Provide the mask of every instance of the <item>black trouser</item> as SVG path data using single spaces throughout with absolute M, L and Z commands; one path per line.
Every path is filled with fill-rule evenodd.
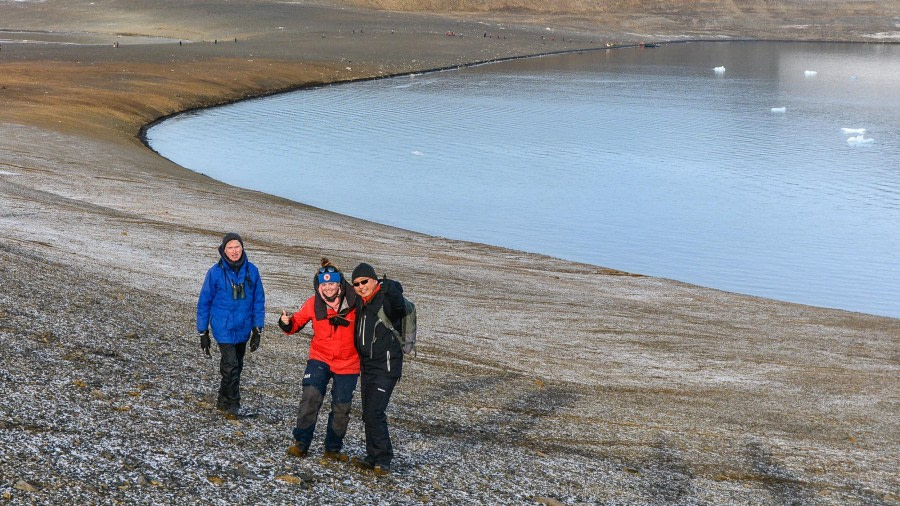
M 220 372 L 222 377 L 218 395 L 217 407 L 221 409 L 226 409 L 240 406 L 240 377 L 243 367 L 246 348 L 246 342 L 235 344 L 219 344 L 220 356 Z
M 367 455 L 366 460 L 372 465 L 389 465 L 393 457 L 393 450 L 388 429 L 386 410 L 393 390 L 399 378 L 392 378 L 381 375 L 364 374 L 361 375 L 361 390 L 362 416 L 365 430 Z

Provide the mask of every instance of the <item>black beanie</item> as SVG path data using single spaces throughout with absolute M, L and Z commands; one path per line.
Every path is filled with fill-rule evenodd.
M 224 249 L 225 245 L 232 240 L 237 240 L 241 244 L 242 248 L 244 244 L 240 235 L 234 232 L 229 232 L 224 236 L 220 247 Z
M 352 271 L 351 280 L 355 281 L 356 279 L 365 277 L 370 278 L 377 279 L 377 275 L 375 270 L 370 264 L 366 263 L 361 263 Z

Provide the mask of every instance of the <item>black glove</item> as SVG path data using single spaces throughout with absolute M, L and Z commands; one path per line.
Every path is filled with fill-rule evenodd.
M 260 344 L 260 329 L 255 327 L 251 331 L 251 337 L 249 341 L 249 348 L 251 352 L 255 352 L 259 348 Z
M 210 357 L 210 349 L 211 343 L 210 339 L 209 330 L 207 330 L 200 334 L 199 333 L 200 339 L 200 346 L 207 356 Z

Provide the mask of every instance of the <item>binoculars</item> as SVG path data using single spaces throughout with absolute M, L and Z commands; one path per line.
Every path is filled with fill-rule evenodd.
M 245 299 L 246 297 L 245 293 L 244 284 L 236 284 L 232 283 L 232 295 L 234 300 L 241 299 Z

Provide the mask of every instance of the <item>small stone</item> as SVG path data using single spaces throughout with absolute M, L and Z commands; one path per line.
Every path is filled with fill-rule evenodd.
M 14 487 L 15 489 L 27 492 L 37 492 L 38 488 L 34 485 L 24 480 L 20 479 L 15 483 Z
M 208 476 L 207 479 L 212 483 L 216 485 L 220 486 L 226 482 L 223 478 L 216 476 Z
M 303 480 L 295 476 L 289 475 L 280 475 L 275 477 L 276 480 L 295 485 L 301 484 Z
M 564 506 L 562 502 L 554 498 L 548 497 L 535 497 L 532 499 L 536 502 L 545 506 Z
M 245 466 L 239 463 L 235 465 L 234 473 L 238 476 L 244 478 L 255 479 L 258 477 Z

